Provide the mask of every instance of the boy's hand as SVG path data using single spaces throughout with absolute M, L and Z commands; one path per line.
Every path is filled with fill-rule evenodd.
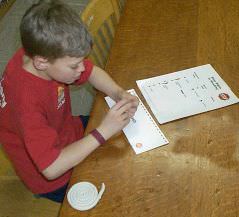
M 129 112 L 130 117 L 133 117 L 135 113 L 137 110 L 138 104 L 139 106 L 139 101 L 138 97 L 137 97 L 133 95 L 132 95 L 126 91 L 122 91 L 119 93 L 119 97 L 121 100 L 125 100 L 124 99 L 131 102 L 132 103 L 132 107 L 130 108 L 128 112 Z
M 106 140 L 110 138 L 112 136 L 117 133 L 125 127 L 130 121 L 131 114 L 129 112 L 130 110 L 134 110 L 133 107 L 135 107 L 135 102 L 134 102 L 131 100 L 123 99 L 116 103 L 109 111 L 101 123 L 99 127 L 97 127 L 98 130 Z

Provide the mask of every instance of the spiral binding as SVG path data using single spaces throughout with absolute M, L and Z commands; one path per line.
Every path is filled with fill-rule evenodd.
M 165 142 L 167 142 L 167 140 L 164 135 L 163 135 L 161 130 L 160 130 L 158 126 L 150 114 L 147 109 L 139 98 L 138 96 L 139 102 L 139 106 L 141 106 L 147 115 L 154 126 L 155 128 L 162 137 Z M 129 90 L 130 94 L 136 96 L 137 96 L 135 92 L 133 90 Z

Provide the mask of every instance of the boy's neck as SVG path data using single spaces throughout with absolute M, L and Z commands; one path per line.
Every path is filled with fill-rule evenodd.
M 23 57 L 23 68 L 26 72 L 30 73 L 35 76 L 41 78 L 45 80 L 52 80 L 47 76 L 46 72 L 38 70 L 34 67 L 33 60 L 27 56 L 25 54 Z

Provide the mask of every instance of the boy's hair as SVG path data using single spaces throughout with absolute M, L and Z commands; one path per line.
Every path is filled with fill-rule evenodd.
M 38 55 L 46 58 L 50 61 L 66 56 L 77 57 L 83 57 L 89 54 L 92 46 L 92 39 L 89 33 L 84 25 L 81 20 L 79 15 L 74 11 L 70 8 L 59 1 L 55 0 L 41 0 L 36 4 L 32 5 L 26 12 L 22 19 L 20 26 L 20 31 L 22 43 L 23 46 L 27 55 L 31 57 Z

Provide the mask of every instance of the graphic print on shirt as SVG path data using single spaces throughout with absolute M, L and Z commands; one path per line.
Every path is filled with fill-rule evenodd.
M 2 81 L 5 79 L 1 79 L 3 80 L 0 80 L 0 107 L 3 108 L 5 107 L 7 103 L 5 99 L 4 90 L 3 92 Z
M 61 106 L 65 103 L 65 99 L 64 88 L 63 86 L 59 86 L 57 89 L 57 94 L 58 98 L 57 109 L 61 108 Z

